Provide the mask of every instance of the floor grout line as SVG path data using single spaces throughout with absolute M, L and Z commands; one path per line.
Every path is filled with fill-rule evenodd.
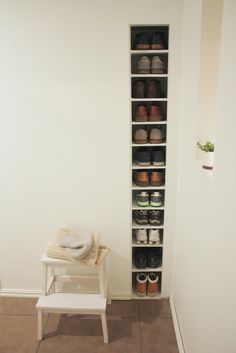
M 140 316 L 141 318 L 140 311 L 140 302 L 138 303 L 139 315 L 139 320 L 140 334 L 140 339 L 141 353 L 143 353 L 143 349 L 142 336 L 142 330 Z

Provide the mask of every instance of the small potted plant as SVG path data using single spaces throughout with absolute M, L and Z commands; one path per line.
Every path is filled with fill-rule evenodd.
M 204 169 L 211 170 L 213 169 L 214 159 L 214 143 L 210 142 L 212 141 L 208 141 L 204 144 L 200 144 L 202 143 L 198 142 L 197 145 L 202 152 L 203 150 L 203 164 L 202 166 Z

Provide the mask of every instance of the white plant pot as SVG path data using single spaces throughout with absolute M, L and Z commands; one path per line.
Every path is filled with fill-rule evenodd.
M 213 169 L 214 161 L 214 152 L 204 152 L 203 155 L 203 164 L 202 166 L 204 169 L 211 170 Z

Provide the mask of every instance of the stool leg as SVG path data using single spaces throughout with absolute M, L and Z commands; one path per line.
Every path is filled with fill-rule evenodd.
M 101 314 L 102 327 L 103 331 L 104 343 L 108 343 L 108 334 L 107 325 L 106 314 L 104 313 Z
M 43 336 L 43 311 L 40 309 L 38 309 L 38 340 L 42 340 Z

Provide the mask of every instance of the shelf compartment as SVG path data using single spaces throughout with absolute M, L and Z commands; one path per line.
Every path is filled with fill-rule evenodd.
M 142 189 L 134 190 L 132 192 L 133 199 L 132 202 L 132 209 L 139 209 L 150 210 L 148 209 L 155 210 L 164 210 L 165 202 L 165 193 L 164 189 L 160 190 L 159 188 L 159 190 L 155 188 L 149 192 L 144 188 L 140 188 Z M 141 206 L 137 205 L 136 200 L 137 195 L 141 190 L 141 192 L 143 191 L 147 192 L 149 195 L 149 200 L 150 202 L 150 197 L 152 192 L 159 191 L 159 194 L 161 194 L 162 204 L 163 202 L 162 206 Z
M 167 77 L 168 73 L 168 53 L 165 51 L 149 51 L 145 50 L 141 51 L 136 51 L 136 50 L 131 52 L 131 77 Z M 138 70 L 139 62 L 140 60 L 143 56 L 148 57 L 150 64 L 150 71 L 147 73 L 139 73 Z M 159 57 L 163 64 L 162 71 L 161 73 L 153 73 L 152 70 L 152 61 L 154 57 Z
M 163 50 L 168 51 L 169 33 L 169 26 L 167 25 L 154 26 L 148 25 L 134 25 L 136 26 L 131 26 L 131 44 L 130 42 L 131 51 L 137 51 L 135 48 L 136 39 L 137 35 L 138 35 L 143 32 L 145 33 L 148 39 L 148 43 L 151 44 L 152 37 L 153 33 L 160 32 L 162 33 L 164 41 L 165 47 Z M 145 50 L 141 50 L 141 52 L 145 52 L 149 51 L 149 49 Z M 162 51 L 162 49 L 159 50 L 153 50 L 159 52 Z M 151 48 L 150 49 L 150 51 L 153 51 Z
M 162 272 L 156 271 L 152 271 L 157 273 L 159 278 L 158 283 L 158 293 L 157 295 L 153 297 L 146 295 L 142 297 L 143 296 L 138 296 L 136 293 L 136 279 L 137 273 L 135 272 L 132 273 L 132 299 L 151 299 L 149 300 L 157 299 L 161 299 L 161 295 L 162 277 Z M 142 272 L 147 273 L 147 271 L 139 271 Z
M 141 99 L 141 98 L 135 96 L 135 87 L 137 82 L 140 81 L 144 81 L 144 91 L 145 97 L 143 98 L 142 99 L 166 99 L 167 97 L 167 76 L 166 76 L 155 78 L 147 76 L 148 77 L 140 77 L 140 75 L 137 77 L 131 77 L 131 81 L 132 81 L 131 85 L 132 91 L 131 97 L 134 99 Z M 156 81 L 157 87 L 156 85 L 158 95 L 156 97 L 150 98 L 147 97 L 148 93 L 148 89 L 149 81 Z
M 167 102 L 165 101 L 159 101 L 152 100 L 148 101 L 132 101 L 132 122 L 137 123 L 141 123 L 139 124 L 145 123 L 150 125 L 153 124 L 153 125 L 158 124 L 166 124 L 167 118 Z M 153 105 L 157 105 L 160 106 L 162 112 L 162 116 L 163 120 L 157 121 L 153 121 L 139 122 L 135 121 L 135 116 L 137 108 L 140 105 L 145 105 L 147 110 L 148 120 L 151 109 L 152 104 Z
M 163 237 L 164 231 L 163 229 L 159 229 L 160 239 L 160 244 L 139 244 L 137 243 L 135 233 L 136 233 L 136 229 L 145 229 L 144 227 L 140 226 L 138 228 L 134 229 L 132 229 L 132 247 L 137 248 L 143 247 L 146 248 L 162 248 L 163 246 Z M 146 229 L 147 237 L 149 237 L 149 231 L 150 230 Z M 153 229 L 155 228 L 151 228 L 149 229 Z

